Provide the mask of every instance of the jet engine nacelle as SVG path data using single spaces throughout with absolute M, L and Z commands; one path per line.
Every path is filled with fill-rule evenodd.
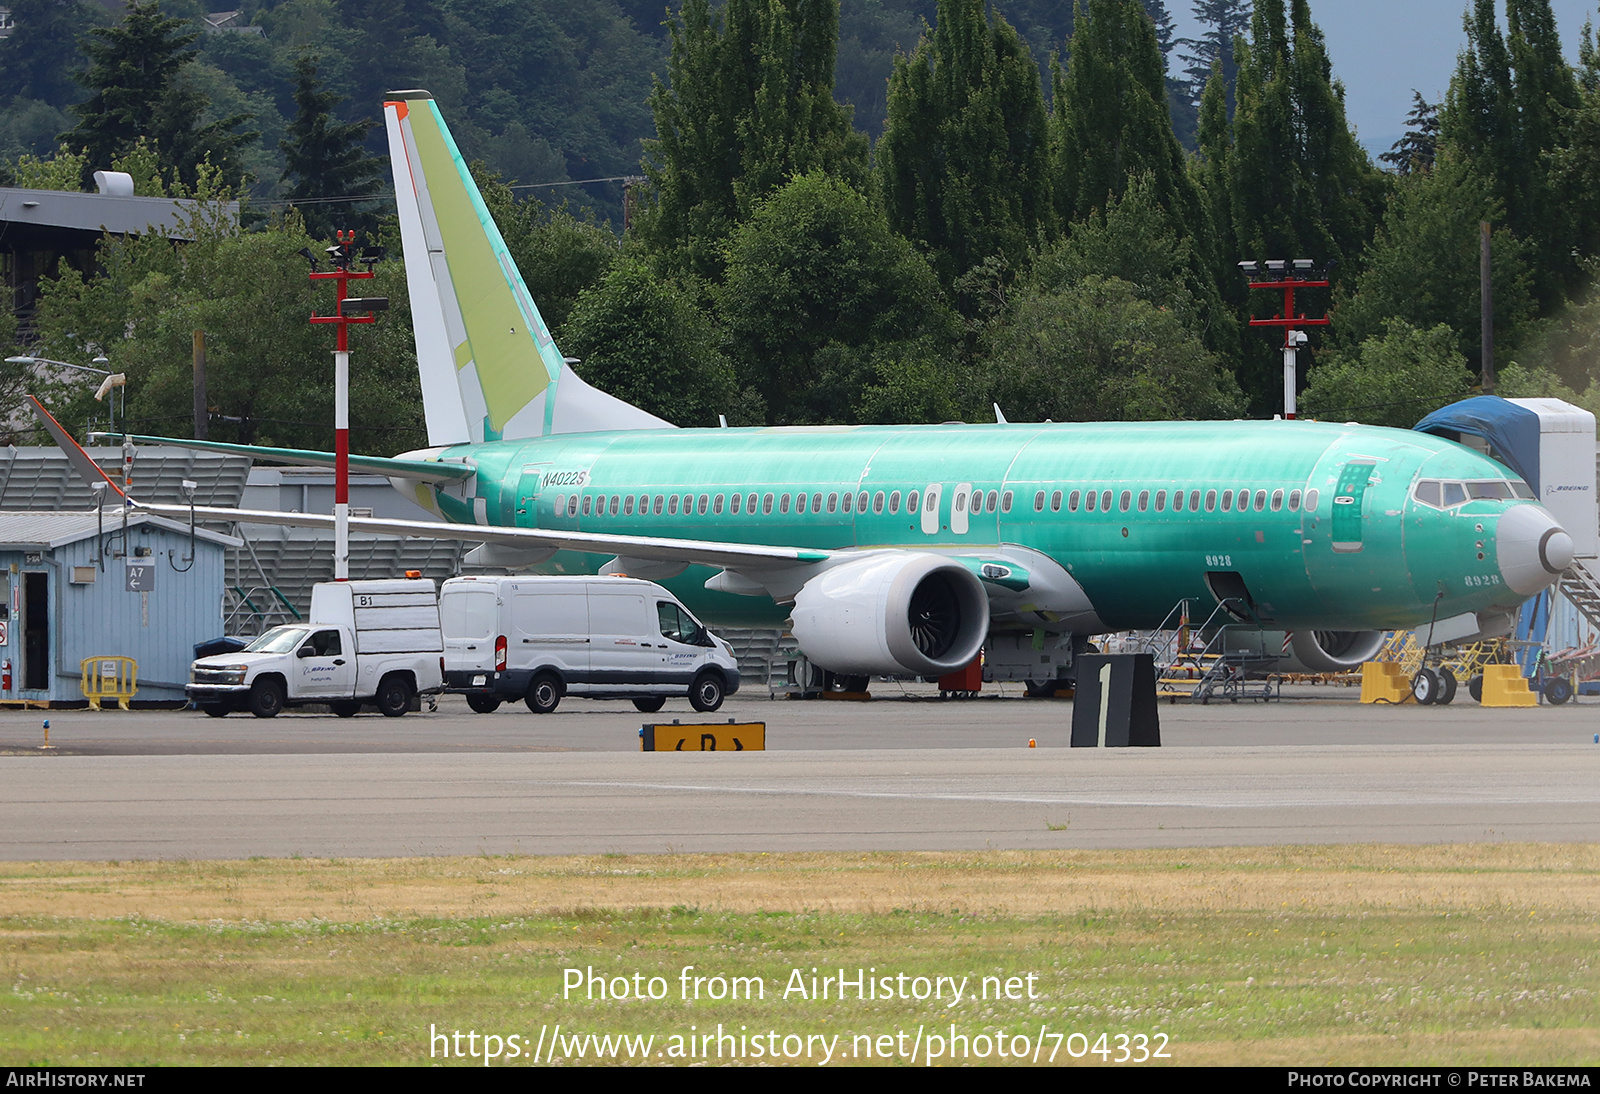
M 1298 663 L 1311 672 L 1341 672 L 1351 670 L 1374 658 L 1383 645 L 1385 631 L 1320 631 L 1302 630 L 1294 632 L 1291 642 L 1292 651 Z
M 854 675 L 941 675 L 967 665 L 977 656 L 989 628 L 989 601 L 980 579 L 959 562 L 933 554 L 897 551 L 877 553 L 833 567 L 811 579 L 796 594 L 792 616 L 792 633 L 809 661 L 834 673 Z

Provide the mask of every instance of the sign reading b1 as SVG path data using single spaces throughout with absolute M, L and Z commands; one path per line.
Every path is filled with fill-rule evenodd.
M 125 590 L 131 592 L 146 592 L 153 591 L 155 584 L 155 572 L 154 559 L 149 557 L 128 557 L 126 563 Z

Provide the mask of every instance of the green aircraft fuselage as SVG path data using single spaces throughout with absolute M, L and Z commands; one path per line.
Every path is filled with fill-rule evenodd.
M 1015 544 L 1044 553 L 1071 572 L 1109 630 L 1156 627 L 1182 597 L 1209 604 L 1239 588 L 1252 597 L 1260 619 L 1284 628 L 1375 629 L 1410 627 L 1461 613 L 1509 610 L 1523 601 L 1497 557 L 1497 528 L 1508 512 L 1538 503 L 1517 498 L 1425 504 L 1413 495 L 1418 481 L 1521 483 L 1501 465 L 1459 444 L 1416 432 L 1320 422 L 1233 422 L 960 425 L 658 430 L 568 434 L 429 450 L 409 458 L 469 459 L 478 473 L 464 488 L 400 486 L 451 521 L 827 549 L 892 548 L 973 555 Z M 666 584 L 698 613 L 727 625 L 773 623 L 787 612 L 769 600 L 706 590 L 713 569 L 695 566 Z M 557 572 L 592 572 L 610 557 L 563 552 L 539 568 Z

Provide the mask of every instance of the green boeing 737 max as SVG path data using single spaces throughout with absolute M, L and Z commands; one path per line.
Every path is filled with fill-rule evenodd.
M 429 93 L 405 90 L 385 105 L 430 447 L 392 459 L 352 456 L 352 467 L 381 473 L 440 521 L 350 520 L 352 530 L 479 542 L 469 561 L 555 573 L 622 573 L 663 582 L 705 619 L 732 625 L 787 625 L 811 662 L 839 674 L 939 675 L 969 664 L 987 642 L 1056 649 L 1100 632 L 1158 626 L 1183 597 L 1291 635 L 1299 662 L 1318 670 L 1344 669 L 1372 656 L 1383 630 L 1472 617 L 1483 633 L 1503 631 L 1508 613 L 1554 580 L 1572 561 L 1572 540 L 1515 474 L 1476 451 L 1427 434 L 1375 427 L 1282 421 L 680 429 L 583 383 L 557 349 Z M 302 464 L 330 465 L 332 454 L 139 437 Z M 198 516 L 327 527 L 331 517 L 201 508 Z

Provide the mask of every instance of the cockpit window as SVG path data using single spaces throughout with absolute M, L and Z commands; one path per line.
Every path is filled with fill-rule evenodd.
M 1441 495 L 1442 483 L 1437 480 L 1423 480 L 1418 482 L 1414 492 L 1415 499 L 1423 504 L 1436 508 L 1441 507 Z
M 1505 480 L 1498 479 L 1466 482 L 1452 482 L 1437 480 L 1421 480 L 1415 486 L 1413 495 L 1418 502 L 1436 508 L 1451 508 L 1471 500 L 1492 500 L 1535 499 L 1535 494 L 1527 484 L 1520 480 Z
M 1467 484 L 1469 497 L 1475 500 L 1481 499 L 1506 500 L 1512 498 L 1511 486 L 1509 482 L 1502 480 L 1472 482 Z
M 1528 484 L 1521 480 L 1512 480 L 1510 484 L 1514 497 L 1525 500 L 1536 500 L 1536 494 Z
M 1450 507 L 1464 503 L 1467 499 L 1465 484 L 1453 482 L 1443 483 L 1443 499 L 1442 504 L 1446 507 Z

